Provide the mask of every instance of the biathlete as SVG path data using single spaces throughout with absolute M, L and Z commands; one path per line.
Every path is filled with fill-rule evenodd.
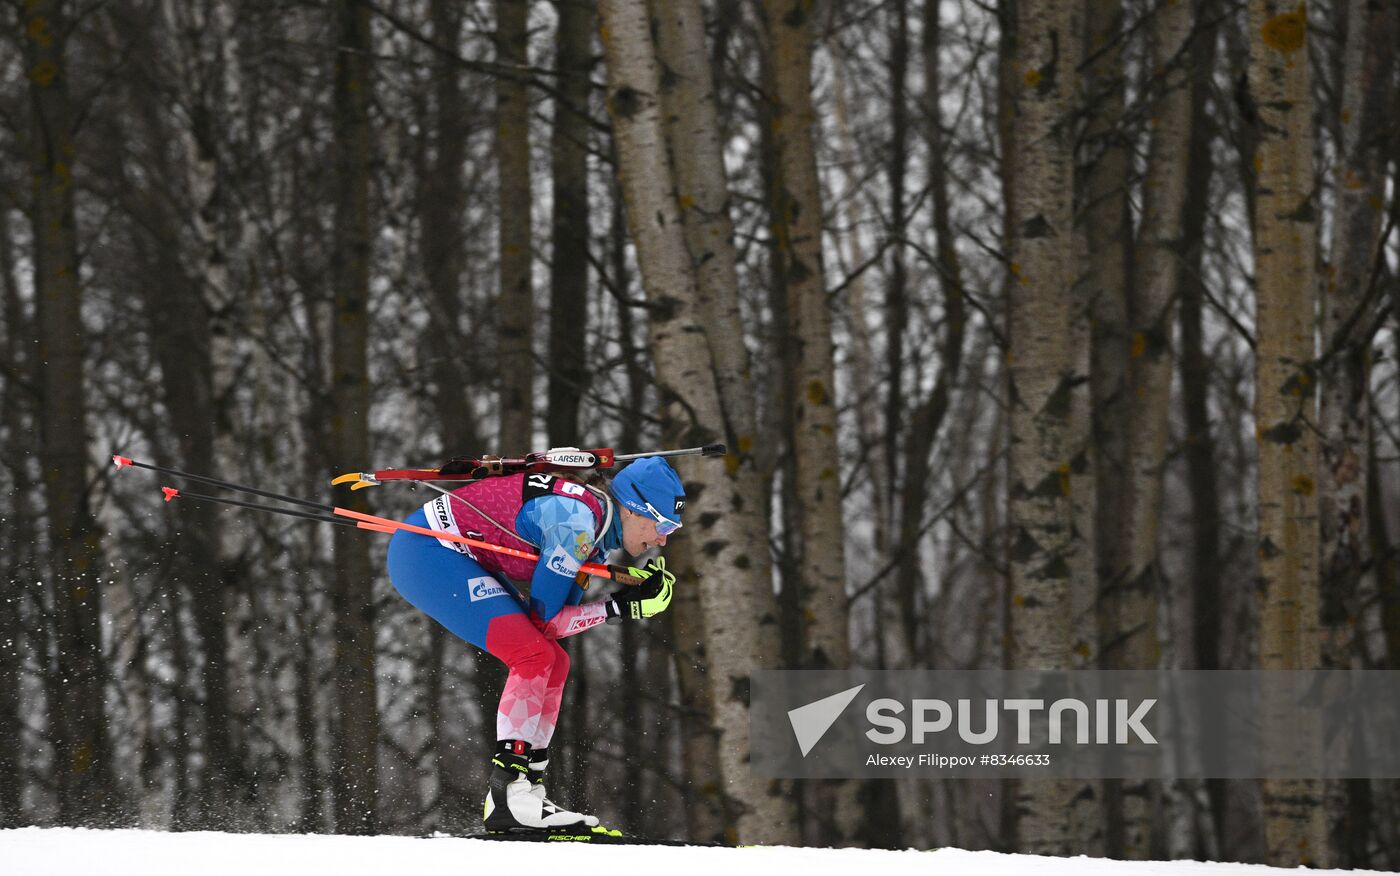
M 675 580 L 659 557 L 631 573 L 645 581 L 604 600 L 581 605 L 580 566 L 620 547 L 633 558 L 662 545 L 680 526 L 686 498 L 679 476 L 663 458 L 649 457 L 634 461 L 612 479 L 609 492 L 548 474 L 524 473 L 475 481 L 428 502 L 405 523 L 539 554 L 536 562 L 403 530 L 393 535 L 388 550 L 388 571 L 394 586 L 404 598 L 455 635 L 503 661 L 510 671 L 497 709 L 497 738 L 484 808 L 484 823 L 488 832 L 600 830 L 597 817 L 563 809 L 548 798 L 545 783 L 549 745 L 555 729 L 571 661 L 558 641 L 614 619 L 632 620 L 654 616 L 668 608 Z M 529 581 L 528 599 L 514 584 Z

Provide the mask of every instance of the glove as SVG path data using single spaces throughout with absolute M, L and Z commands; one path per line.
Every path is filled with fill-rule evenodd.
M 664 558 L 659 557 L 650 561 L 643 569 L 629 568 L 628 573 L 645 581 L 641 584 L 627 587 L 607 602 L 607 615 L 609 622 L 616 618 L 630 619 L 634 620 L 652 617 L 666 610 L 671 600 L 675 579 L 674 574 L 665 568 Z

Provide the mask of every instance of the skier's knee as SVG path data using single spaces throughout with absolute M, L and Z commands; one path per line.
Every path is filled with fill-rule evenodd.
M 556 641 L 548 641 L 552 648 L 554 659 L 551 677 L 551 686 L 557 686 L 562 685 L 570 672 L 571 664 L 570 658 L 566 650 Z
M 540 635 L 535 640 L 523 645 L 516 653 L 515 660 L 509 661 L 510 669 L 526 677 L 553 677 L 555 658 L 549 642 Z

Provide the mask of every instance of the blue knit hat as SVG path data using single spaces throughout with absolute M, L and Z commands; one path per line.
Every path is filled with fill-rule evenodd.
M 658 534 L 665 535 L 679 527 L 685 504 L 685 492 L 679 476 L 667 461 L 660 457 L 645 457 L 631 463 L 611 480 L 611 493 L 617 501 L 634 512 L 658 520 Z

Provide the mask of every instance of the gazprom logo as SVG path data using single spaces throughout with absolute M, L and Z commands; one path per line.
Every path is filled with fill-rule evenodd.
M 549 570 L 562 576 L 571 577 L 578 573 L 581 567 L 579 560 L 561 546 L 556 546 L 546 560 L 546 565 Z
M 470 579 L 468 583 L 471 602 L 489 598 L 506 595 L 506 590 L 495 578 L 484 576 Z

